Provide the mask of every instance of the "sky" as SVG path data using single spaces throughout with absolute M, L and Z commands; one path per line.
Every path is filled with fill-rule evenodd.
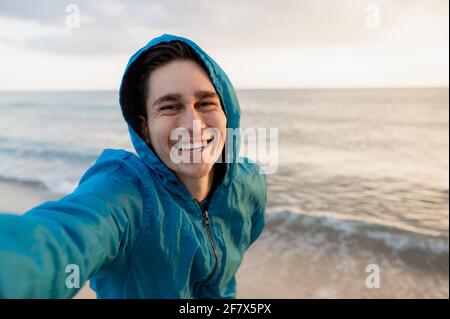
M 130 56 L 154 37 L 167 33 L 188 37 L 193 40 L 215 59 L 228 75 L 236 88 L 293 88 L 449 86 L 449 0 L 220 0 L 174 0 L 156 1 L 80 0 L 72 2 L 56 1 L 0 0 L 0 90 L 117 90 L 126 64 Z

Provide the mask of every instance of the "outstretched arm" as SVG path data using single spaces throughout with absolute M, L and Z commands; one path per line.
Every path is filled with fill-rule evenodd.
M 21 216 L 7 215 L 0 215 L 0 298 L 68 298 L 74 296 L 78 290 L 70 285 L 66 285 L 67 272 L 78 266 L 81 288 L 86 280 L 103 266 L 123 254 L 140 220 L 143 210 L 143 202 L 139 188 L 121 164 L 116 162 L 110 163 L 102 163 L 94 165 L 83 178 L 82 182 L 76 190 L 58 201 L 48 202 L 34 208 Z

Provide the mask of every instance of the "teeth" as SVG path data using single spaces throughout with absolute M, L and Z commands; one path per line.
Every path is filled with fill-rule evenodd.
M 198 149 L 202 147 L 202 144 L 200 143 L 190 144 L 191 143 L 187 144 L 182 144 L 181 147 L 182 150 L 191 150 Z
M 179 150 L 197 150 L 202 148 L 208 145 L 208 143 L 207 141 L 203 141 L 200 143 L 188 143 L 178 144 L 177 146 Z

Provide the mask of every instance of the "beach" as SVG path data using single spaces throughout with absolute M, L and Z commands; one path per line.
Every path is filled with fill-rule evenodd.
M 61 197 L 61 195 L 54 194 L 36 183 L 24 183 L 17 181 L 4 179 L 0 179 L 0 211 L 20 214 L 32 208 L 45 201 L 51 200 L 55 200 Z
M 276 171 L 267 175 L 268 186 L 265 229 L 261 236 L 249 249 L 237 274 L 237 298 L 449 298 L 449 127 L 448 88 L 398 89 L 238 90 L 242 113 L 241 127 L 246 128 L 278 128 L 278 135 Z M 73 191 L 81 177 L 105 148 L 132 150 L 126 126 L 121 116 L 115 91 L 101 92 L 0 93 L 0 212 L 22 213 L 46 200 L 55 200 Z M 86 287 L 75 298 L 94 298 L 95 294 Z
M 437 255 L 425 249 L 409 248 L 399 249 L 382 239 L 378 240 L 368 239 L 364 236 L 350 233 L 335 229 L 315 227 L 311 224 L 312 231 L 306 231 L 300 224 L 293 226 L 286 223 L 290 216 L 270 216 L 266 229 L 256 243 L 249 249 L 237 274 L 237 298 L 300 298 L 304 299 L 335 298 L 449 298 L 448 281 L 448 252 L 443 251 Z M 380 278 L 378 287 L 367 286 L 367 279 L 370 274 L 368 265 L 378 265 Z M 293 227 L 298 233 L 289 232 Z
M 269 213 L 266 227 L 260 238 L 250 247 L 237 274 L 237 298 L 394 298 L 448 298 L 448 253 L 445 249 L 436 255 L 427 251 L 427 247 L 420 249 L 400 249 L 388 244 L 383 240 L 369 240 L 363 236 L 336 228 L 331 228 L 324 225 L 314 225 L 314 221 L 299 220 L 295 215 Z M 14 181 L 0 180 L 0 206 L 3 212 L 20 214 L 48 200 L 57 200 L 63 195 L 55 195 L 44 188 L 32 183 L 22 183 Z M 369 263 L 378 263 L 381 268 L 380 288 L 366 288 L 366 279 L 368 275 L 365 270 Z M 96 295 L 87 283 L 74 298 L 81 299 L 95 299 Z M 307 224 L 309 231 L 304 230 Z

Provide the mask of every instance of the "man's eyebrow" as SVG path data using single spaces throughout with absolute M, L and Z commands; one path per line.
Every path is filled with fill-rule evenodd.
M 156 105 L 161 103 L 166 102 L 178 101 L 182 99 L 182 95 L 178 93 L 168 93 L 158 98 L 153 104 L 153 106 L 157 106 Z
M 212 98 L 217 97 L 218 99 L 218 94 L 216 92 L 212 91 L 199 90 L 201 91 L 196 91 L 194 94 L 195 98 L 199 99 L 206 98 Z
M 178 101 L 182 99 L 182 94 L 178 93 L 169 93 L 160 97 L 153 103 L 153 107 L 161 103 L 168 102 Z M 201 90 L 194 92 L 195 99 L 212 98 L 214 98 L 219 97 L 217 93 L 213 91 Z

